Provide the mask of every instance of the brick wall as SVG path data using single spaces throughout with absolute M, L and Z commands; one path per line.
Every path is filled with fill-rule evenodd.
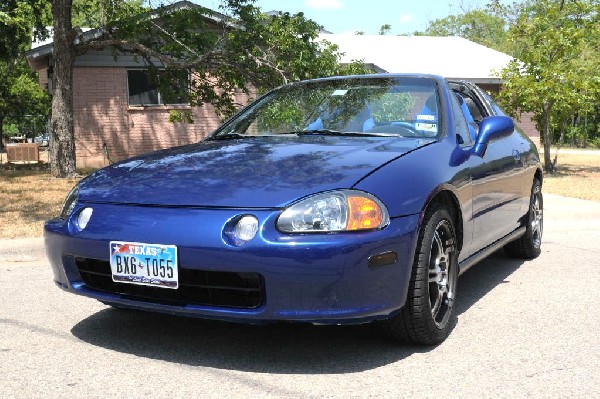
M 74 69 L 73 96 L 77 167 L 100 167 L 108 164 L 102 151 L 105 143 L 111 160 L 116 161 L 155 150 L 197 142 L 218 127 L 220 121 L 211 105 L 193 108 L 186 106 L 129 106 L 127 94 L 127 69 L 120 67 L 76 67 Z M 168 122 L 169 112 L 173 109 L 192 110 L 195 122 L 191 124 Z M 245 102 L 245 96 L 236 96 L 237 102 Z
M 540 134 L 535 125 L 535 121 L 533 119 L 533 113 L 521 113 L 516 124 L 536 145 L 538 149 L 541 148 L 540 139 Z
M 39 84 L 44 90 L 48 90 L 49 89 L 48 84 L 49 83 L 48 76 L 48 68 L 44 68 L 37 71 L 38 73 L 38 80 Z

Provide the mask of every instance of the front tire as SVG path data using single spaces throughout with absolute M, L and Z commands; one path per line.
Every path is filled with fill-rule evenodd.
M 442 342 L 449 334 L 453 320 L 453 307 L 455 299 L 458 275 L 458 259 L 455 230 L 452 216 L 449 211 L 439 204 L 433 204 L 426 212 L 423 227 L 420 231 L 406 301 L 404 306 L 398 315 L 382 322 L 382 328 L 385 334 L 400 341 L 408 341 L 415 344 L 426 345 L 432 345 Z
M 529 209 L 527 216 L 526 232 L 522 237 L 505 245 L 505 251 L 509 257 L 530 260 L 538 257 L 541 253 L 541 247 L 543 228 L 543 196 L 541 190 L 541 182 L 535 177 L 532 187 Z

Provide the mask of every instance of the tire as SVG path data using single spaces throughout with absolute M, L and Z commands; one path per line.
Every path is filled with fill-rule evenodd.
M 423 226 L 419 234 L 417 245 L 406 302 L 398 315 L 382 322 L 381 326 L 384 333 L 390 337 L 399 341 L 422 345 L 433 345 L 442 342 L 448 335 L 454 323 L 453 307 L 455 300 L 458 275 L 458 259 L 455 230 L 452 216 L 449 211 L 440 204 L 433 204 L 427 211 L 424 219 Z
M 519 238 L 505 245 L 505 251 L 508 257 L 531 260 L 537 257 L 541 254 L 541 246 L 543 230 L 543 196 L 541 190 L 541 183 L 536 177 L 533 182 L 529 207 L 527 215 L 526 230 L 525 234 Z

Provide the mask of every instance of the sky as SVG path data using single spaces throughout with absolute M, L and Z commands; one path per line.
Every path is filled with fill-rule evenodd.
M 490 0 L 346 0 L 256 0 L 254 4 L 266 12 L 274 10 L 293 13 L 303 12 L 307 18 L 311 19 L 323 26 L 327 30 L 334 33 L 353 33 L 357 31 L 363 31 L 367 34 L 378 34 L 381 26 L 385 24 L 391 25 L 390 34 L 405 34 L 426 29 L 427 22 L 453 14 L 460 13 L 462 7 L 468 10 L 487 4 Z M 194 0 L 194 2 L 218 11 L 220 0 Z

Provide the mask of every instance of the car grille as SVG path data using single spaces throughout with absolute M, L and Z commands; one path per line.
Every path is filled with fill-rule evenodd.
M 179 268 L 179 289 L 168 289 L 149 286 L 113 282 L 109 262 L 93 259 L 75 258 L 75 262 L 83 281 L 88 288 L 93 290 L 121 295 L 127 299 L 139 300 L 174 305 L 198 305 L 254 309 L 260 307 L 263 302 L 263 277 L 256 273 L 242 273 L 198 270 Z

